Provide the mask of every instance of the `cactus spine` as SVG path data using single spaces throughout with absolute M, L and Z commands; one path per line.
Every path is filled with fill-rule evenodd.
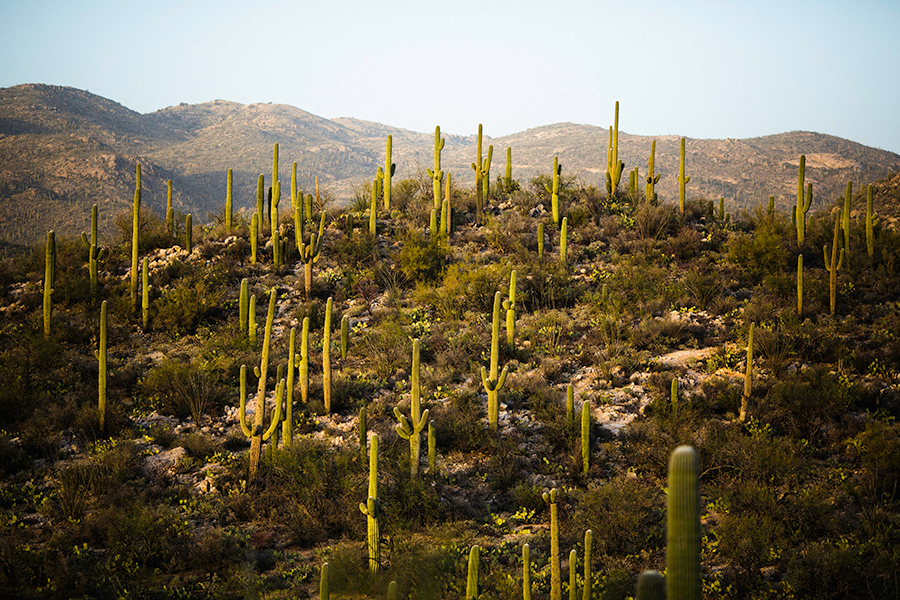
M 270 292 L 269 304 L 265 328 L 261 360 L 259 367 L 253 369 L 258 378 L 256 404 L 252 429 L 246 425 L 245 412 L 246 395 L 245 384 L 246 377 L 245 366 L 242 366 L 241 401 L 240 421 L 243 434 L 251 438 L 249 479 L 253 480 L 258 470 L 262 442 L 269 439 L 275 430 L 281 418 L 281 401 L 285 383 L 282 379 L 276 387 L 276 405 L 269 429 L 263 430 L 263 422 L 265 414 L 266 380 L 268 371 L 269 353 L 277 294 L 277 289 L 273 288 Z
M 507 345 L 510 351 L 515 350 L 515 324 L 516 316 L 515 312 L 516 290 L 517 274 L 516 270 L 512 270 L 510 275 L 509 294 L 508 299 L 502 302 L 502 306 L 506 311 L 506 327 Z
M 522 549 L 523 571 L 523 600 L 531 600 L 531 590 L 532 592 L 531 577 L 530 547 L 528 543 L 524 544 Z
M 553 221 L 556 226 L 559 226 L 560 222 L 559 199 L 559 178 L 561 173 L 562 167 L 558 162 L 558 157 L 554 157 L 552 176 L 552 181 L 551 185 L 544 184 L 544 187 L 547 193 L 551 194 L 551 212 Z
M 581 445 L 583 468 L 583 473 L 585 476 L 588 474 L 590 466 L 590 401 L 586 399 L 582 404 L 581 427 Z
M 384 207 L 386 211 L 390 211 L 391 191 L 391 179 L 395 172 L 396 166 L 392 161 L 392 136 L 388 134 L 386 142 L 386 159 L 383 177 L 384 177 L 383 187 L 384 201 Z
M 434 210 L 441 210 L 441 184 L 444 174 L 441 168 L 441 151 L 445 145 L 445 141 L 440 134 L 440 127 L 436 125 L 435 129 L 434 152 L 434 170 L 426 169 L 426 172 L 433 182 L 433 204 Z
M 323 336 L 322 364 L 323 372 L 323 400 L 326 414 L 330 414 L 331 410 L 332 375 L 331 362 L 331 352 L 330 348 L 331 342 L 331 327 L 333 299 L 329 297 L 326 304 L 325 318 Z
M 378 446 L 379 436 L 373 433 L 369 455 L 369 478 L 367 503 L 359 505 L 361 512 L 367 516 L 368 532 L 368 551 L 370 571 L 376 575 L 380 565 L 380 537 L 378 485 L 377 477 L 378 463 Z
M 500 311 L 502 295 L 499 291 L 495 293 L 492 320 L 492 337 L 490 367 L 490 373 L 482 365 L 481 374 L 483 384 L 488 396 L 488 420 L 489 426 L 495 429 L 498 427 L 499 413 L 499 391 L 504 385 L 508 371 L 506 366 L 498 376 Z
M 749 400 L 752 389 L 752 371 L 753 359 L 754 339 L 755 323 L 751 323 L 748 335 L 747 352 L 744 391 L 742 396 L 739 419 L 743 423 L 746 419 Z
M 827 244 L 823 249 L 826 269 L 829 273 L 830 305 L 830 313 L 835 315 L 837 286 L 837 271 L 841 269 L 842 264 L 845 252 L 843 247 L 838 253 L 838 247 L 840 242 L 839 233 L 841 215 L 839 210 L 835 223 L 833 241 L 830 259 Z
M 174 237 L 175 233 L 174 216 L 174 211 L 172 201 L 172 183 L 171 179 L 167 181 L 167 198 L 166 219 L 167 231 L 170 237 Z
M 100 320 L 99 347 L 95 354 L 98 360 L 98 397 L 99 427 L 101 432 L 105 432 L 106 422 L 107 388 L 107 301 L 105 300 L 101 303 Z
M 232 234 L 233 222 L 233 171 L 230 167 L 227 172 L 226 196 L 225 209 L 225 230 L 228 235 Z
M 797 313 L 799 318 L 802 318 L 803 306 L 803 255 L 799 253 L 797 261 Z
M 812 184 L 808 184 L 808 192 L 804 198 L 805 164 L 805 155 L 801 155 L 799 163 L 798 182 L 797 202 L 795 210 L 795 220 L 797 232 L 797 238 L 798 244 L 803 244 L 805 237 L 805 233 L 806 215 L 812 203 Z
M 592 574 L 591 567 L 592 535 L 592 530 L 588 529 L 585 533 L 584 540 L 584 586 L 582 596 L 582 600 L 591 600 L 591 590 Z
M 137 303 L 137 290 L 139 239 L 139 218 L 141 198 L 141 169 L 140 164 L 136 164 L 136 185 L 133 204 L 132 243 L 131 268 L 131 274 L 130 293 L 132 310 L 136 309 Z
M 685 176 L 685 139 L 683 136 L 680 141 L 680 156 L 678 181 L 679 191 L 679 207 L 681 212 L 684 213 L 685 209 L 686 193 L 686 186 L 690 181 L 691 178 Z
M 91 228 L 90 239 L 83 232 L 81 238 L 83 244 L 88 251 L 88 258 L 90 285 L 90 291 L 93 303 L 96 299 L 99 277 L 98 276 L 98 263 L 106 254 L 105 249 L 101 250 L 98 245 L 98 205 L 94 204 L 92 207 Z
M 406 418 L 397 406 L 393 411 L 400 424 L 396 426 L 399 436 L 410 441 L 410 474 L 412 478 L 417 477 L 420 456 L 421 434 L 428 420 L 429 410 L 421 411 L 420 402 L 420 339 L 413 340 L 411 385 L 411 408 L 410 419 Z
M 651 151 L 648 163 L 648 167 L 649 173 L 646 179 L 646 200 L 654 204 L 658 202 L 658 197 L 655 191 L 655 186 L 658 182 L 660 178 L 660 174 L 655 174 L 655 139 L 651 143 Z
M 55 280 L 56 246 L 55 241 L 55 232 L 51 229 L 47 234 L 47 238 L 45 252 L 45 275 L 43 285 L 43 320 L 44 336 L 49 338 L 51 329 L 52 305 L 52 297 Z
M 479 580 L 480 552 L 479 546 L 473 545 L 470 550 L 468 561 L 467 582 L 466 593 L 465 600 L 476 600 L 479 596 L 478 592 Z
M 142 329 L 146 332 L 149 326 L 150 300 L 149 302 L 149 261 L 148 257 L 144 257 L 142 261 L 142 278 L 141 282 L 142 294 Z
M 607 162 L 606 183 L 608 196 L 612 196 L 615 193 L 619 184 L 624 167 L 624 162 L 618 159 L 618 134 L 619 112 L 619 102 L 616 101 L 615 108 L 614 127 L 610 127 L 607 152 Z
M 867 252 L 870 257 L 874 257 L 874 219 L 873 202 L 874 188 L 872 184 L 869 184 L 867 188 L 866 215 L 866 228 Z
M 550 561 L 551 583 L 550 600 L 561 600 L 561 578 L 559 548 L 559 537 L 557 500 L 558 490 L 555 487 L 548 492 L 544 492 L 542 496 L 544 501 L 550 506 Z
M 852 194 L 852 181 L 848 181 L 847 184 L 844 201 L 843 218 L 842 224 L 844 243 L 843 247 L 849 258 L 850 246 L 850 218 Z
M 700 561 L 701 540 L 700 531 L 700 506 L 699 459 L 696 450 L 689 446 L 679 446 L 672 453 L 669 464 L 668 498 L 667 503 L 667 551 L 666 555 L 667 595 L 668 600 L 699 600 L 701 596 Z

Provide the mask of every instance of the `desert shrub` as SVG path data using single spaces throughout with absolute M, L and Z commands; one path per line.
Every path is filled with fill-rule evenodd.
M 426 239 L 425 235 L 415 229 L 409 229 L 402 239 L 402 247 L 397 256 L 397 262 L 405 275 L 411 282 L 426 281 L 434 281 L 439 277 L 446 262 L 449 250 L 442 238 L 438 236 L 430 236 Z
M 472 390 L 453 390 L 448 397 L 448 401 L 432 406 L 430 410 L 430 418 L 434 420 L 437 428 L 437 442 L 439 451 L 444 454 L 454 451 L 466 452 L 483 449 L 490 434 L 486 427 L 486 405 Z
M 146 401 L 159 407 L 160 413 L 171 414 L 179 418 L 192 417 L 198 426 L 208 413 L 221 407 L 226 399 L 226 393 L 218 381 L 197 362 L 181 362 L 176 359 L 167 359 L 149 370 L 140 385 L 140 390 Z
M 368 228 L 364 231 L 351 235 L 342 235 L 332 242 L 332 249 L 335 258 L 339 264 L 346 265 L 355 270 L 364 265 L 368 265 L 373 264 L 377 256 L 377 252 L 375 243 L 376 238 L 368 233 Z
M 191 276 L 181 279 L 171 288 L 163 289 L 159 298 L 153 302 L 153 310 L 151 318 L 151 325 L 154 329 L 175 334 L 189 334 L 195 332 L 198 326 L 213 315 L 224 292 L 220 283 L 210 279 L 207 275 L 194 272 Z
M 743 269 L 754 284 L 760 282 L 766 275 L 783 272 L 788 266 L 788 246 L 790 239 L 790 223 L 783 218 L 777 218 L 759 223 L 753 234 L 735 232 L 728 237 L 727 250 L 729 260 Z
M 394 376 L 399 369 L 406 367 L 411 358 L 412 340 L 397 318 L 384 319 L 377 327 L 366 328 L 360 337 L 355 339 L 355 345 L 362 361 L 379 379 L 388 379 Z

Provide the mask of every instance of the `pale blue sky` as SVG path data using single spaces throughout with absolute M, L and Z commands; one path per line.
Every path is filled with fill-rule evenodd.
M 803 129 L 829 134 L 900 153 L 900 0 L 739 1 L 603 0 L 561 2 L 465 0 L 449 2 L 413 1 L 172 1 L 142 2 L 95 0 L 0 1 L 0 88 L 25 83 L 46 83 L 86 89 L 143 113 L 178 104 L 224 99 L 242 103 L 269 102 L 290 104 L 324 117 L 353 117 L 429 133 L 438 123 L 447 134 L 469 135 L 483 122 L 485 134 L 495 137 L 561 121 L 610 126 L 616 100 L 620 101 L 620 130 L 643 135 L 675 134 L 695 138 L 746 138 Z

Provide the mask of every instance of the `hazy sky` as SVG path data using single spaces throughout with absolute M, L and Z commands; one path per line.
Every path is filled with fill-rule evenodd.
M 658 0 L 512 1 L 468 0 L 456 1 L 212 1 L 0 0 L 0 88 L 23 83 L 45 83 L 83 88 L 145 114 L 180 102 L 197 103 L 219 99 L 290 104 L 323 117 L 354 117 L 423 132 L 440 125 L 445 133 L 469 135 L 483 122 L 485 134 L 495 137 L 559 121 L 610 126 L 616 100 L 620 101 L 620 130 L 643 135 L 676 134 L 694 138 L 745 138 L 797 130 L 817 131 L 900 153 L 900 1 L 896 0 L 704 0 L 696 1 Z

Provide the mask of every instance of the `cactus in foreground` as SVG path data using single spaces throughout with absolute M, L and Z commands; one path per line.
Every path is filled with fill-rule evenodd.
M 666 582 L 662 575 L 658 571 L 652 570 L 648 570 L 643 572 L 638 576 L 636 588 L 635 600 L 665 600 L 666 596 Z
M 803 282 L 803 255 L 799 253 L 797 261 L 797 313 L 799 318 L 802 318 L 803 308 L 803 293 L 804 289 Z
M 660 174 L 655 174 L 655 139 L 651 143 L 651 151 L 648 163 L 648 167 L 649 173 L 646 179 L 646 199 L 653 204 L 658 203 L 658 197 L 655 191 L 655 185 L 659 182 Z
M 584 540 L 584 586 L 582 596 L 582 600 L 591 600 L 591 583 L 592 579 L 591 562 L 592 540 L 593 535 L 592 530 L 588 529 L 585 533 Z
M 619 184 L 624 167 L 624 162 L 618 159 L 618 133 L 619 111 L 619 102 L 616 100 L 615 109 L 614 127 L 610 127 L 607 152 L 607 161 L 606 184 L 608 196 L 612 196 L 615 192 Z
M 479 596 L 478 590 L 479 584 L 480 549 L 478 545 L 473 545 L 470 550 L 468 561 L 467 582 L 465 600 L 477 600 Z
M 588 475 L 590 464 L 590 402 L 587 398 L 582 404 L 581 427 L 581 447 L 583 467 L 583 474 Z
M 873 204 L 874 186 L 870 183 L 867 188 L 866 215 L 866 219 L 865 223 L 866 229 L 867 251 L 868 256 L 873 257 L 874 255 L 874 215 Z
M 561 600 L 561 578 L 559 548 L 558 510 L 557 503 L 558 490 L 555 487 L 548 492 L 544 492 L 542 496 L 544 501 L 550 506 L 550 563 L 551 583 L 550 600 Z
M 319 600 L 330 600 L 330 572 L 329 563 L 326 562 L 322 564 L 320 572 Z
M 577 600 L 577 552 L 574 548 L 570 551 L 568 564 L 569 570 L 569 600 Z
M 567 217 L 563 217 L 560 232 L 560 261 L 563 265 L 567 265 L 567 237 L 568 239 L 567 230 Z
M 309 379 L 309 332 L 310 320 L 308 316 L 303 318 L 301 332 L 301 347 L 299 372 L 301 395 L 301 401 L 305 403 L 308 401 Z
M 378 483 L 377 479 L 378 463 L 378 446 L 379 436 L 373 433 L 369 455 L 369 477 L 367 502 L 359 504 L 360 511 L 367 516 L 368 542 L 367 541 L 370 570 L 373 574 L 377 574 L 380 564 L 380 537 Z
M 323 332 L 322 366 L 323 370 L 323 400 L 326 414 L 331 414 L 331 408 L 332 377 L 331 360 L 331 327 L 333 300 L 330 296 L 326 303 L 326 307 Z
M 829 272 L 830 308 L 830 313 L 835 315 L 836 304 L 837 282 L 837 273 L 841 268 L 845 253 L 842 247 L 838 253 L 838 247 L 840 243 L 839 233 L 841 218 L 840 209 L 835 222 L 833 241 L 830 258 L 827 245 L 823 249 L 826 270 Z
M 49 338 L 51 329 L 52 305 L 52 296 L 55 283 L 56 247 L 55 240 L 55 232 L 51 229 L 47 234 L 47 238 L 45 252 L 45 275 L 43 283 L 43 318 L 44 336 Z
M 276 407 L 270 426 L 267 430 L 263 430 L 263 422 L 265 414 L 266 380 L 268 371 L 269 355 L 277 292 L 274 287 L 270 292 L 269 304 L 264 334 L 264 338 L 260 365 L 254 369 L 258 382 L 253 427 L 247 427 L 245 416 L 246 393 L 245 386 L 246 375 L 244 365 L 241 371 L 241 409 L 239 418 L 243 434 L 251 438 L 249 479 L 253 480 L 258 469 L 262 442 L 270 438 L 280 421 L 281 413 L 281 395 L 284 390 L 285 382 L 281 380 L 276 388 Z
M 543 223 L 539 223 L 537 227 L 537 247 L 539 261 L 543 259 L 544 251 L 544 230 Z
M 679 446 L 671 454 L 669 465 L 667 512 L 667 527 L 666 582 L 668 600 L 699 600 L 701 596 L 700 555 L 701 548 L 700 519 L 699 459 L 696 450 L 690 446 Z
M 679 207 L 681 212 L 684 213 L 685 209 L 686 191 L 686 186 L 690 181 L 691 178 L 685 176 L 685 139 L 683 136 L 680 141 L 680 157 L 678 181 L 679 193 Z
M 744 422 L 746 418 L 749 400 L 752 389 L 752 371 L 753 359 L 754 339 L 755 323 L 751 323 L 748 334 L 747 353 L 744 389 L 741 402 L 739 417 L 739 421 Z
M 386 142 L 386 158 L 383 179 L 384 209 L 390 212 L 391 190 L 391 179 L 395 172 L 396 166 L 392 161 L 392 136 L 388 134 Z
M 417 476 L 420 456 L 421 434 L 428 420 L 429 410 L 421 411 L 420 402 L 420 339 L 414 339 L 412 353 L 411 388 L 411 411 L 409 420 L 404 416 L 398 407 L 394 407 L 393 411 L 400 424 L 396 426 L 399 436 L 410 441 L 410 474 L 413 479 Z
M 492 336 L 490 366 L 490 373 L 482 365 L 481 370 L 482 381 L 488 396 L 488 420 L 489 426 L 495 429 L 498 427 L 499 413 L 499 391 L 504 385 L 508 372 L 507 366 L 498 375 L 499 357 L 499 335 L 501 299 L 502 295 L 499 291 L 495 293 L 492 321 Z
M 95 354 L 98 360 L 99 365 L 98 372 L 98 399 L 99 421 L 99 428 L 101 432 L 105 432 L 106 420 L 107 390 L 107 301 L 105 300 L 101 303 L 100 320 L 99 347 Z
M 530 547 L 528 543 L 524 544 L 522 549 L 523 571 L 523 600 L 531 600 L 531 570 L 530 551 Z
M 248 324 L 249 310 L 249 282 L 247 278 L 243 278 L 240 285 L 239 300 L 239 326 L 241 335 L 246 336 L 249 330 Z
M 130 293 L 132 311 L 135 310 L 137 305 L 138 265 L 139 239 L 139 221 L 141 198 L 141 169 L 140 164 L 136 164 L 136 186 L 134 195 L 133 208 L 132 239 Z
M 434 170 L 426 169 L 426 172 L 433 183 L 433 206 L 434 210 L 440 210 L 441 206 L 441 184 L 444 174 L 441 168 L 441 151 L 445 144 L 445 140 L 441 137 L 440 130 L 440 126 L 435 126 L 434 154 Z
M 515 350 L 515 322 L 516 318 L 515 309 L 516 294 L 517 270 L 512 270 L 510 275 L 509 294 L 508 299 L 502 302 L 502 306 L 506 311 L 506 327 L 507 345 L 510 351 Z
M 192 251 L 192 218 L 191 214 L 186 214 L 185 235 L 185 249 L 189 255 Z
M 98 262 L 105 257 L 107 253 L 106 249 L 100 249 L 98 243 L 98 205 L 94 204 L 92 207 L 91 226 L 90 238 L 83 232 L 81 237 L 83 246 L 88 250 L 88 258 L 90 285 L 90 290 L 92 302 L 96 301 L 97 290 L 98 286 Z
M 149 300 L 149 261 L 148 257 L 144 257 L 142 261 L 141 289 L 142 301 L 142 329 L 146 332 L 149 327 L 150 301 Z
M 794 214 L 794 218 L 797 231 L 797 238 L 798 244 L 803 244 L 805 237 L 806 214 L 812 204 L 812 183 L 807 186 L 807 193 L 804 197 L 805 165 L 805 155 L 801 155 L 799 162 L 798 183 L 797 202 Z
M 225 211 L 225 228 L 226 234 L 230 235 L 232 233 L 233 225 L 233 171 L 230 167 L 227 172 Z
M 559 226 L 560 222 L 559 197 L 559 178 L 561 173 L 562 167 L 558 162 L 558 157 L 554 157 L 552 175 L 552 181 L 551 185 L 544 184 L 545 191 L 551 195 L 551 212 L 553 221 L 556 226 Z

